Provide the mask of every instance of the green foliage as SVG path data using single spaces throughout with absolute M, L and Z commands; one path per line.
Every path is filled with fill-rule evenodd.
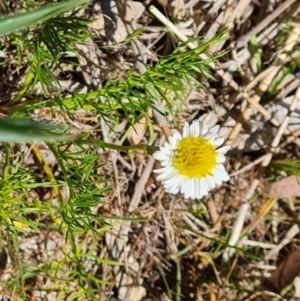
M 129 70 L 126 75 L 126 80 L 122 81 L 118 78 L 110 78 L 100 90 L 80 94 L 80 93 L 73 94 L 72 97 L 63 97 L 59 99 L 47 101 L 46 105 L 53 108 L 59 106 L 69 114 L 72 110 L 82 109 L 95 111 L 102 116 L 107 116 L 113 114 L 113 118 L 119 118 L 123 114 L 134 123 L 147 112 L 148 108 L 157 109 L 157 102 L 165 100 L 167 105 L 168 113 L 175 114 L 177 105 L 175 100 L 178 99 L 184 102 L 184 95 L 190 89 L 202 88 L 202 84 L 196 79 L 199 74 L 209 79 L 214 80 L 209 71 L 209 64 L 215 59 L 199 60 L 199 55 L 207 52 L 210 45 L 221 40 L 221 35 L 220 35 L 192 50 L 186 50 L 186 44 L 181 45 L 177 48 L 169 55 L 163 58 L 155 66 L 147 66 L 146 72 L 141 75 L 134 74 L 133 70 Z M 33 103 L 24 108 L 29 110 L 41 107 L 46 103 Z M 102 97 L 106 101 L 101 101 Z
M 274 96 L 274 94 L 281 82 L 285 79 L 287 75 L 292 74 L 294 74 L 298 69 L 300 65 L 300 54 L 298 54 L 297 57 L 296 57 L 285 66 L 282 67 L 281 70 L 278 75 L 273 82 L 268 91 L 267 94 L 269 98 Z
M 256 58 L 257 65 L 259 70 L 261 70 L 262 66 L 262 57 L 261 50 L 259 46 L 259 44 L 256 38 L 256 36 L 252 36 L 250 39 L 250 49 L 253 54 L 253 57 Z
M 91 213 L 91 209 L 99 204 L 100 201 L 109 191 L 107 184 L 108 180 L 104 180 L 103 176 L 95 174 L 96 170 L 101 167 L 97 162 L 99 156 L 96 152 L 92 150 L 87 153 L 87 149 L 82 149 L 77 152 L 70 152 L 68 148 L 62 151 L 55 145 L 49 145 L 50 149 L 55 155 L 64 175 L 70 198 L 67 203 L 62 204 L 61 209 L 64 220 L 68 224 L 69 229 L 85 231 L 94 231 L 95 229 L 91 226 L 93 221 L 97 221 L 101 223 L 106 224 L 104 220 L 97 215 Z M 102 189 L 98 188 L 103 185 Z
M 34 82 L 32 88 L 38 82 L 40 82 L 44 90 L 50 87 L 58 87 L 59 83 L 55 75 L 54 76 L 51 67 L 54 65 L 63 71 L 60 67 L 62 60 L 63 59 L 64 64 L 69 62 L 63 58 L 63 54 L 68 51 L 72 53 L 78 57 L 79 56 L 75 47 L 74 46 L 75 43 L 83 44 L 88 37 L 92 37 L 87 32 L 87 24 L 91 22 L 83 18 L 76 17 L 77 10 L 66 16 L 59 16 L 48 20 L 42 24 L 39 28 L 35 30 L 33 40 L 30 42 L 34 49 L 34 54 L 32 58 L 31 69 L 34 76 Z M 31 44 L 25 46 L 30 49 Z
M 283 171 L 290 175 L 300 176 L 300 159 L 283 159 L 281 160 L 273 160 L 271 163 L 271 167 L 278 171 Z

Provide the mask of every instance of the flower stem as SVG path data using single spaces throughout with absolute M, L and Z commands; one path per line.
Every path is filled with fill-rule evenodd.
M 109 149 L 116 150 L 122 152 L 131 153 L 135 151 L 136 150 L 142 150 L 146 152 L 147 154 L 152 155 L 155 151 L 159 149 L 158 147 L 144 144 L 139 144 L 130 146 L 126 146 L 109 143 L 105 142 L 101 140 L 85 140 L 81 139 L 76 141 L 78 144 L 87 145 L 94 145 L 99 146 L 104 149 L 108 148 Z

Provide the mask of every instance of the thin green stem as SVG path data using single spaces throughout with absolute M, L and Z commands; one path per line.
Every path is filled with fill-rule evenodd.
M 142 150 L 146 152 L 147 154 L 152 155 L 153 153 L 159 149 L 159 148 L 155 146 L 151 146 L 143 144 L 134 145 L 130 146 L 126 146 L 109 143 L 107 143 L 101 140 L 81 140 L 81 139 L 76 141 L 78 144 L 83 145 L 94 145 L 99 146 L 104 149 L 106 148 L 119 151 L 122 152 L 131 153 L 136 150 Z
M 160 262 L 157 261 L 156 264 L 156 266 L 158 270 L 164 284 L 165 285 L 166 293 L 169 299 L 173 298 L 172 297 L 172 294 L 166 277 L 165 273 L 162 267 L 161 266 Z
M 10 164 L 11 154 L 11 148 L 9 144 L 8 143 L 4 143 L 3 145 L 5 149 L 5 161 L 3 167 L 3 177 L 2 182 L 4 182 L 8 179 L 9 173 Z
M 181 289 L 182 283 L 181 270 L 180 259 L 177 259 L 176 262 L 176 301 L 180 301 L 181 299 Z
M 18 92 L 15 96 L 16 97 L 12 98 L 8 103 L 7 101 L 7 105 L 11 105 L 19 101 L 23 95 L 24 95 L 28 88 L 30 84 L 34 77 L 34 75 L 31 69 L 31 67 L 28 73 L 24 82 L 24 83 Z

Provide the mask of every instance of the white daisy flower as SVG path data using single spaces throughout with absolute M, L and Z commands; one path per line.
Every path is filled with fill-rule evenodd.
M 210 129 L 200 121 L 194 121 L 190 126 L 186 121 L 182 135 L 176 130 L 172 130 L 172 135 L 169 139 L 169 142 L 165 142 L 161 148 L 153 154 L 153 157 L 161 163 L 162 167 L 161 169 L 154 170 L 154 172 L 159 173 L 157 180 L 161 181 L 166 191 L 176 195 L 179 191 L 184 194 L 184 198 L 199 199 L 208 194 L 210 190 L 214 189 L 216 185 L 220 185 L 224 181 L 228 181 L 230 178 L 223 165 L 226 160 L 224 154 L 229 150 L 230 146 L 218 147 L 224 143 L 224 139 L 216 133 L 219 131 L 220 126 L 217 125 Z

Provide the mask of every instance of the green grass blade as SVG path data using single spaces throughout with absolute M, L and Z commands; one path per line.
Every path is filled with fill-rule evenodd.
M 48 142 L 53 141 L 67 141 L 67 136 L 61 133 L 65 128 L 63 126 L 59 125 L 40 123 L 29 120 L 23 119 L 4 118 L 0 120 L 0 142 L 19 142 L 28 140 L 33 141 L 44 141 Z
M 55 16 L 61 13 L 69 10 L 77 6 L 87 3 L 87 0 L 72 0 L 72 1 L 54 4 L 55 5 L 48 6 L 38 9 L 24 13 L 0 19 L 0 36 L 7 34 L 19 29 L 30 26 L 38 22 L 43 21 L 50 18 Z

